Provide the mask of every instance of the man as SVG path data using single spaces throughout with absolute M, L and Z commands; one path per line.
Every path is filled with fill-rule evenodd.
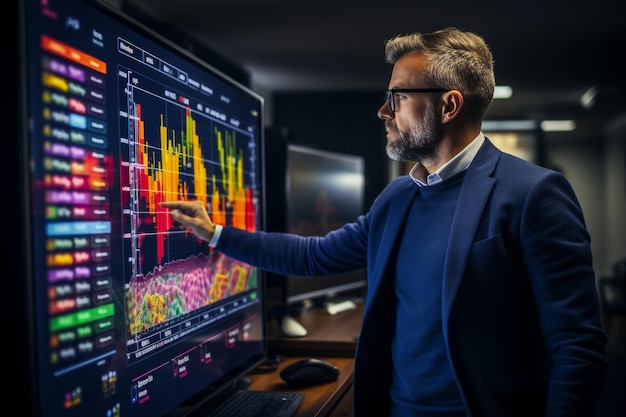
M 319 275 L 367 267 L 368 291 L 355 365 L 354 392 L 355 416 L 523 417 L 594 416 L 607 371 L 606 336 L 602 328 L 589 239 L 581 209 L 572 188 L 563 175 L 500 152 L 481 132 L 482 119 L 493 95 L 495 83 L 492 54 L 482 38 L 472 33 L 450 28 L 431 33 L 400 36 L 386 42 L 386 59 L 394 65 L 385 101 L 377 115 L 386 123 L 387 153 L 391 159 L 416 162 L 409 175 L 396 178 L 380 194 L 367 214 L 322 238 L 248 231 L 214 224 L 200 202 L 166 202 L 163 207 L 171 209 L 173 219 L 227 255 L 277 273 L 300 275 Z

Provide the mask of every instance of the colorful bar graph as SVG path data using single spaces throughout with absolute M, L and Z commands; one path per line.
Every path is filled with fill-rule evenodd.
M 160 208 L 160 202 L 178 200 L 199 200 L 206 206 L 214 222 L 254 231 L 256 227 L 255 185 L 245 161 L 249 159 L 250 137 L 223 124 L 201 117 L 190 108 L 164 100 L 160 102 L 127 86 L 130 99 L 128 103 L 129 143 L 128 184 L 129 199 L 128 232 L 132 272 L 126 291 L 127 310 L 130 334 L 148 331 L 159 324 L 257 287 L 257 272 L 255 268 L 208 249 L 190 231 L 181 231 L 174 227 L 169 212 Z

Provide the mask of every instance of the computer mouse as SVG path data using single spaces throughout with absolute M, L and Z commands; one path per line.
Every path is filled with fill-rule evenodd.
M 313 385 L 337 380 L 339 373 L 339 369 L 327 361 L 317 358 L 306 358 L 297 361 L 287 366 L 280 372 L 280 376 L 288 385 L 295 386 L 300 386 Z

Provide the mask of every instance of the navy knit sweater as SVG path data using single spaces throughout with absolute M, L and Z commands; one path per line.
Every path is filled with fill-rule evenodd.
M 442 334 L 441 305 L 443 268 L 450 229 L 458 198 L 464 172 L 443 182 L 427 187 L 420 187 L 415 196 L 398 250 L 394 278 L 394 287 L 397 298 L 395 330 L 392 341 L 392 353 L 394 366 L 391 392 L 393 405 L 391 417 L 440 416 L 465 416 L 463 404 L 451 372 Z

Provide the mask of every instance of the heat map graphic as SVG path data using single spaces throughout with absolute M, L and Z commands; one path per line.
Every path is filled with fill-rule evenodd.
M 122 178 L 123 187 L 122 204 L 125 235 L 125 250 L 128 255 L 129 273 L 125 290 L 129 334 L 145 332 L 160 324 L 185 315 L 193 311 L 257 287 L 257 273 L 255 268 L 212 251 L 189 231 L 180 230 L 174 227 L 169 212 L 160 208 L 160 202 L 175 200 L 199 200 L 207 207 L 215 223 L 234 226 L 248 230 L 256 230 L 256 179 L 253 165 L 255 148 L 252 136 L 226 122 L 219 112 L 202 105 L 200 101 L 134 73 L 126 77 L 134 82 L 125 85 L 128 133 L 127 159 L 122 163 L 128 178 Z M 157 97 L 155 92 L 166 91 L 166 97 Z
M 133 334 L 147 330 L 159 324 L 228 297 L 257 286 L 256 277 L 256 270 L 245 264 L 227 257 L 220 253 L 216 253 L 208 259 L 203 255 L 199 255 L 186 260 L 173 262 L 149 275 L 148 279 L 142 280 L 136 279 L 132 280 L 126 295 L 130 324 L 130 332 Z

